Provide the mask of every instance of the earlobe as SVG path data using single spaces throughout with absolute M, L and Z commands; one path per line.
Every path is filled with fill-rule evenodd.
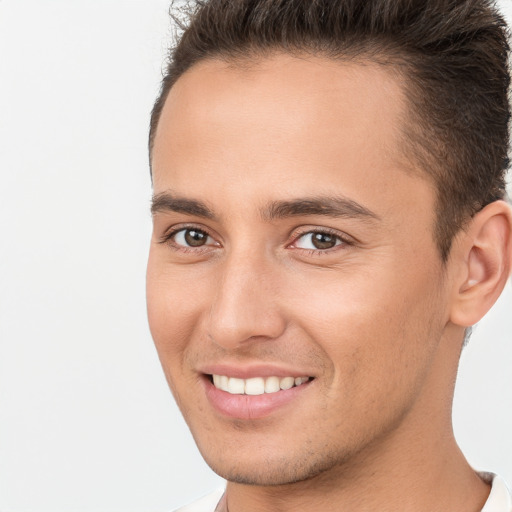
M 510 207 L 503 201 L 497 201 L 488 205 L 475 215 L 462 236 L 457 248 L 457 262 L 462 268 L 454 288 L 455 297 L 452 303 L 451 320 L 454 324 L 466 327 L 476 324 L 487 312 L 499 297 L 506 283 L 511 270 L 512 262 L 512 213 Z

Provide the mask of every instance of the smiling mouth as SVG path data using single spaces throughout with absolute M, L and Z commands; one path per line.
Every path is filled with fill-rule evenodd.
M 258 395 L 274 393 L 300 386 L 312 380 L 312 377 L 279 377 L 273 376 L 264 378 L 262 377 L 256 377 L 247 379 L 243 379 L 219 375 L 210 375 L 210 380 L 217 389 L 236 395 Z

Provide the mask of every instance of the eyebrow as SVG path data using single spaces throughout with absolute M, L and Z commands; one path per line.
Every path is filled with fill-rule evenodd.
M 215 215 L 205 203 L 192 199 L 178 197 L 169 192 L 163 192 L 153 196 L 151 203 L 151 215 L 162 212 L 173 212 L 202 217 L 208 219 L 214 219 Z
M 267 220 L 273 220 L 291 217 L 316 215 L 337 218 L 349 218 L 372 219 L 381 220 L 378 215 L 364 206 L 351 199 L 341 196 L 323 196 L 319 197 L 307 197 L 284 201 L 273 201 L 261 210 L 262 217 Z M 172 212 L 187 214 L 212 220 L 216 218 L 215 214 L 204 202 L 193 199 L 185 198 L 176 196 L 170 192 L 164 192 L 153 196 L 151 206 L 151 213 Z
M 374 212 L 353 200 L 342 196 L 329 196 L 327 197 L 310 197 L 300 198 L 289 201 L 275 201 L 265 208 L 263 212 L 263 217 L 271 220 L 289 217 L 299 216 L 316 215 L 338 218 L 356 218 L 380 220 L 380 217 Z

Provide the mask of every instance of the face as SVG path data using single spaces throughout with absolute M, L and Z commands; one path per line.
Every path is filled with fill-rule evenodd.
M 430 415 L 433 398 L 430 383 L 436 379 L 438 346 L 447 322 L 447 296 L 441 261 L 433 238 L 435 193 L 432 185 L 403 156 L 400 130 L 406 107 L 400 83 L 386 71 L 372 64 L 346 64 L 320 59 L 276 55 L 247 67 L 216 61 L 202 62 L 182 76 L 170 92 L 157 130 L 153 156 L 154 199 L 153 210 L 154 228 L 147 274 L 147 297 L 150 327 L 168 383 L 206 461 L 227 480 L 264 485 L 298 481 L 342 468 L 392 438 L 401 442 Z

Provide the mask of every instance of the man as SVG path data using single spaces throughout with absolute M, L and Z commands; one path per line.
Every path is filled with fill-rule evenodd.
M 454 439 L 451 423 L 451 406 L 459 356 L 470 327 L 479 321 L 500 295 L 510 272 L 512 253 L 512 213 L 503 199 L 508 146 L 508 47 L 504 23 L 489 0 L 212 0 L 199 3 L 172 57 L 151 119 L 150 152 L 154 191 L 153 206 L 154 232 L 148 265 L 147 288 L 150 326 L 168 383 L 207 463 L 227 481 L 226 489 L 182 510 L 243 512 L 264 511 L 511 511 L 512 502 L 500 477 L 478 474 L 467 464 Z

